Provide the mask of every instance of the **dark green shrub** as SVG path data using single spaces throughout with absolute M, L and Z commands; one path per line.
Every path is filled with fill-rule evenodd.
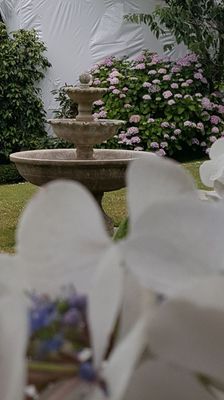
M 10 36 L 8 35 L 4 24 L 0 22 L 0 126 L 0 161 L 7 159 L 10 153 L 26 149 L 33 149 L 38 147 L 39 139 L 46 137 L 46 133 L 44 127 L 45 117 L 45 113 L 40 95 L 40 90 L 37 86 L 40 80 L 44 77 L 44 73 L 50 65 L 47 59 L 44 55 L 46 48 L 44 44 L 39 40 L 35 31 L 30 31 L 20 30 L 14 33 Z
M 0 185 L 3 184 L 9 184 L 16 183 L 24 181 L 24 180 L 21 176 L 17 170 L 15 165 L 13 164 L 4 164 L 6 165 L 0 164 Z

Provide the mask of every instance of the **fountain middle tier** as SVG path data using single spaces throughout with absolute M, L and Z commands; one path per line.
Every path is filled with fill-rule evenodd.
M 78 121 L 75 119 L 52 119 L 48 121 L 52 126 L 57 137 L 64 139 L 71 143 L 73 143 L 76 148 L 76 158 L 80 160 L 85 159 L 94 159 L 94 152 L 93 148 L 96 144 L 100 144 L 105 141 L 114 136 L 119 128 L 124 124 L 124 121 L 116 120 L 97 120 L 85 122 L 86 121 Z

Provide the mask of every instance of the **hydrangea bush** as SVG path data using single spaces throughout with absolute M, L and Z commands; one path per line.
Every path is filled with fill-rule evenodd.
M 200 154 L 207 152 L 211 145 L 216 139 L 224 134 L 224 105 L 221 92 L 209 93 L 207 81 L 196 55 L 191 53 L 175 62 L 165 58 L 161 58 L 156 54 L 145 52 L 132 61 L 109 58 L 95 66 L 91 71 L 93 78 L 93 85 L 97 87 L 109 87 L 109 93 L 104 96 L 104 102 L 99 101 L 94 104 L 95 118 L 118 118 L 127 121 L 125 129 L 121 130 L 116 138 L 108 142 L 107 145 L 138 150 L 145 150 L 154 151 L 160 155 L 174 156 L 183 151 L 194 151 Z
M 217 91 L 212 93 L 209 92 L 209 86 L 201 65 L 195 54 L 191 53 L 174 62 L 167 58 L 161 58 L 156 54 L 145 51 L 134 60 L 120 59 L 113 57 L 108 58 L 94 66 L 91 71 L 94 87 L 108 87 L 109 91 L 102 100 L 94 102 L 94 117 L 100 119 L 122 119 L 126 121 L 126 125 L 119 132 L 117 136 L 102 144 L 101 147 L 153 151 L 162 156 L 166 155 L 178 158 L 200 156 L 208 152 L 212 144 L 220 137 L 224 135 L 224 105 L 223 94 Z M 60 118 L 66 117 L 68 118 L 75 117 L 77 111 L 66 95 L 62 87 L 55 98 L 59 103 L 59 108 L 56 112 L 56 116 Z

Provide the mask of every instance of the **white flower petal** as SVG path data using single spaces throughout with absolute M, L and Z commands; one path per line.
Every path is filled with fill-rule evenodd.
M 223 181 L 224 177 L 224 155 L 217 159 L 205 161 L 199 168 L 200 176 L 201 179 L 203 184 L 209 187 L 214 187 L 214 182 L 215 180 L 219 180 Z
M 88 317 L 91 336 L 94 355 L 94 362 L 97 369 L 98 369 L 104 356 L 111 338 L 114 331 L 115 325 L 121 306 L 123 287 L 123 272 L 119 264 L 119 256 L 117 246 L 111 246 L 111 248 L 103 258 L 96 275 L 93 288 L 90 292 L 89 296 Z
M 0 294 L 0 396 L 1 400 L 23 400 L 24 396 L 26 364 L 25 359 L 26 348 L 28 336 L 27 321 L 27 309 L 23 298 L 18 296 L 5 296 Z
M 208 275 L 216 274 L 224 268 L 223 260 L 224 258 L 223 248 L 224 226 L 224 205 L 222 202 L 206 203 L 186 197 L 183 201 L 178 201 L 159 203 L 153 207 L 153 214 L 149 212 L 145 212 L 136 222 L 133 230 L 125 241 L 120 242 L 121 251 L 123 251 L 123 256 L 127 265 L 144 286 L 165 294 L 172 294 L 180 287 L 182 287 L 194 281 L 207 274 Z
M 224 155 L 224 138 L 220 138 L 214 142 L 210 149 L 209 154 L 211 160 L 215 159 L 220 156 L 223 155 Z
M 160 357 L 195 372 L 207 375 L 224 385 L 224 348 L 223 344 L 224 330 L 224 277 L 217 277 L 209 279 L 202 279 L 201 283 L 182 293 L 180 299 L 174 299 L 167 302 L 160 306 L 151 322 L 149 329 L 149 344 L 152 351 Z
M 37 195 L 32 199 L 24 213 L 18 229 L 17 238 L 17 248 L 21 271 L 23 270 L 30 280 L 31 286 L 38 290 L 52 292 L 57 291 L 58 287 L 72 283 L 81 291 L 87 291 L 91 285 L 92 279 L 100 260 L 104 253 L 110 245 L 111 241 L 105 230 L 102 217 L 99 209 L 92 197 L 85 188 L 77 183 L 62 181 L 51 183 L 40 189 Z
M 162 363 L 158 361 L 147 361 L 139 367 L 133 375 L 132 379 L 125 396 L 124 400 L 188 400 L 213 400 L 215 399 L 200 383 L 195 377 L 187 372 Z
M 110 398 L 114 400 L 122 400 L 128 385 L 134 369 L 142 354 L 145 348 L 146 344 L 147 329 L 148 319 L 146 313 L 140 318 L 135 326 L 130 332 L 127 336 L 115 349 L 111 355 L 108 362 L 105 367 L 103 374 L 108 385 L 109 393 Z
M 158 203 L 158 202 L 170 199 L 176 198 L 186 193 L 191 193 L 195 198 L 197 194 L 193 180 L 182 167 L 173 161 L 152 155 L 149 154 L 147 158 L 143 160 L 135 160 L 130 166 L 127 174 L 128 192 L 128 200 L 130 215 L 131 228 L 139 217 L 148 207 Z M 153 214 L 153 209 L 151 211 Z
M 156 301 L 154 293 L 148 289 L 142 286 L 137 279 L 133 275 L 130 270 L 125 270 L 124 288 L 123 293 L 123 298 L 121 314 L 119 324 L 119 340 L 122 340 L 134 326 L 142 313 L 142 312 L 147 311 L 150 313 L 151 306 L 154 310 L 155 301 Z

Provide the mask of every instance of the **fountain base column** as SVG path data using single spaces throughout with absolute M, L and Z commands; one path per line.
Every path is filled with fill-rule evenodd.
M 106 228 L 108 232 L 112 237 L 114 233 L 114 224 L 112 219 L 108 216 L 104 210 L 102 205 L 102 201 L 104 194 L 104 192 L 99 192 L 97 193 L 92 193 L 94 197 L 99 205 L 100 208 L 103 215 L 104 220 L 105 222 Z

